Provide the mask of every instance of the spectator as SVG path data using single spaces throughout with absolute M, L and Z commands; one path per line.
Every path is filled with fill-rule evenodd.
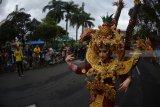
M 32 54 L 33 56 L 33 50 L 31 46 L 28 48 L 28 58 L 29 64 L 29 68 L 32 69 L 33 58 Z
M 34 52 L 35 56 L 37 56 L 38 57 L 40 53 L 40 51 L 41 51 L 39 46 L 37 44 L 35 48 L 34 47 Z
M 39 64 L 40 60 L 40 54 L 41 50 L 39 46 L 37 44 L 36 47 L 34 49 L 34 56 L 36 64 Z
M 16 49 L 14 52 L 14 56 L 16 61 L 18 76 L 19 74 L 19 79 L 21 79 L 24 75 L 23 70 L 22 59 L 23 61 L 23 56 L 22 49 L 21 51 L 19 44 L 18 46 L 17 44 Z

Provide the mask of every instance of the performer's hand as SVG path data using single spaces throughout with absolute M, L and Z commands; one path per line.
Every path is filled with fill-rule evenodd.
M 75 59 L 74 54 L 71 54 L 67 56 L 65 60 L 67 62 L 69 62 Z
M 91 104 L 91 103 L 95 101 L 96 97 L 97 96 L 91 95 L 89 103 Z
M 157 57 L 155 53 L 154 52 L 151 60 L 152 62 L 156 62 L 158 58 Z
M 131 81 L 131 77 L 129 76 L 124 82 L 120 84 L 118 89 L 119 91 L 123 91 L 126 92 L 128 88 Z

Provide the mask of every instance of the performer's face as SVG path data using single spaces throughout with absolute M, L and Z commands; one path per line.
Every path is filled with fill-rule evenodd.
M 109 50 L 108 50 L 104 47 L 100 47 L 99 50 L 99 55 L 101 59 L 102 62 L 105 62 L 109 57 Z

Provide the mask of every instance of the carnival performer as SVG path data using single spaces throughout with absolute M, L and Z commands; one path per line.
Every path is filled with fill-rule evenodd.
M 125 54 L 125 48 L 124 43 L 125 45 L 124 37 L 120 34 L 115 25 L 115 23 L 113 23 L 112 15 L 110 16 L 107 15 L 102 17 L 103 23 L 103 24 L 96 29 L 87 28 L 81 36 L 80 42 L 81 40 L 81 42 L 90 40 L 87 46 L 86 58 L 87 64 L 84 64 L 86 65 L 80 67 L 73 63 L 71 62 L 75 59 L 73 54 L 67 56 L 65 60 L 71 70 L 76 73 L 85 75 L 88 79 L 86 87 L 89 89 L 90 93 L 90 107 L 114 107 L 115 105 L 115 99 L 117 91 L 122 91 L 126 92 L 131 83 L 132 79 L 132 72 L 133 66 L 134 68 L 137 63 L 139 59 L 139 54 L 141 50 L 139 49 L 147 49 L 144 47 L 149 47 L 149 44 L 144 40 L 137 40 L 133 46 L 135 46 L 133 50 L 132 49 L 132 54 L 126 55 Z M 116 88 L 115 83 L 116 79 L 119 79 L 123 82 L 118 86 L 120 87 Z M 119 55 L 114 55 L 115 53 Z M 140 45 L 140 44 L 144 44 L 145 45 Z

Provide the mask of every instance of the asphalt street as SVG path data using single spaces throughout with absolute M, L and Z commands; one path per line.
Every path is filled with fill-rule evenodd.
M 25 77 L 22 79 L 18 79 L 18 76 L 16 72 L 15 72 L 0 74 L 0 107 L 89 107 L 89 92 L 86 88 L 85 85 L 86 81 L 85 80 L 85 76 L 81 75 L 78 75 L 70 71 L 65 63 L 61 63 L 43 68 L 36 69 L 23 72 L 25 73 Z M 138 74 L 137 69 L 133 69 L 133 80 L 131 85 L 127 92 L 125 94 L 119 92 L 117 98 L 116 102 L 119 106 L 120 107 L 160 107 L 160 67 L 157 65 L 153 64 L 149 61 L 144 60 L 140 60 L 137 66 L 138 70 L 139 70 L 140 74 Z M 77 61 L 76 63 L 81 63 L 81 61 Z

